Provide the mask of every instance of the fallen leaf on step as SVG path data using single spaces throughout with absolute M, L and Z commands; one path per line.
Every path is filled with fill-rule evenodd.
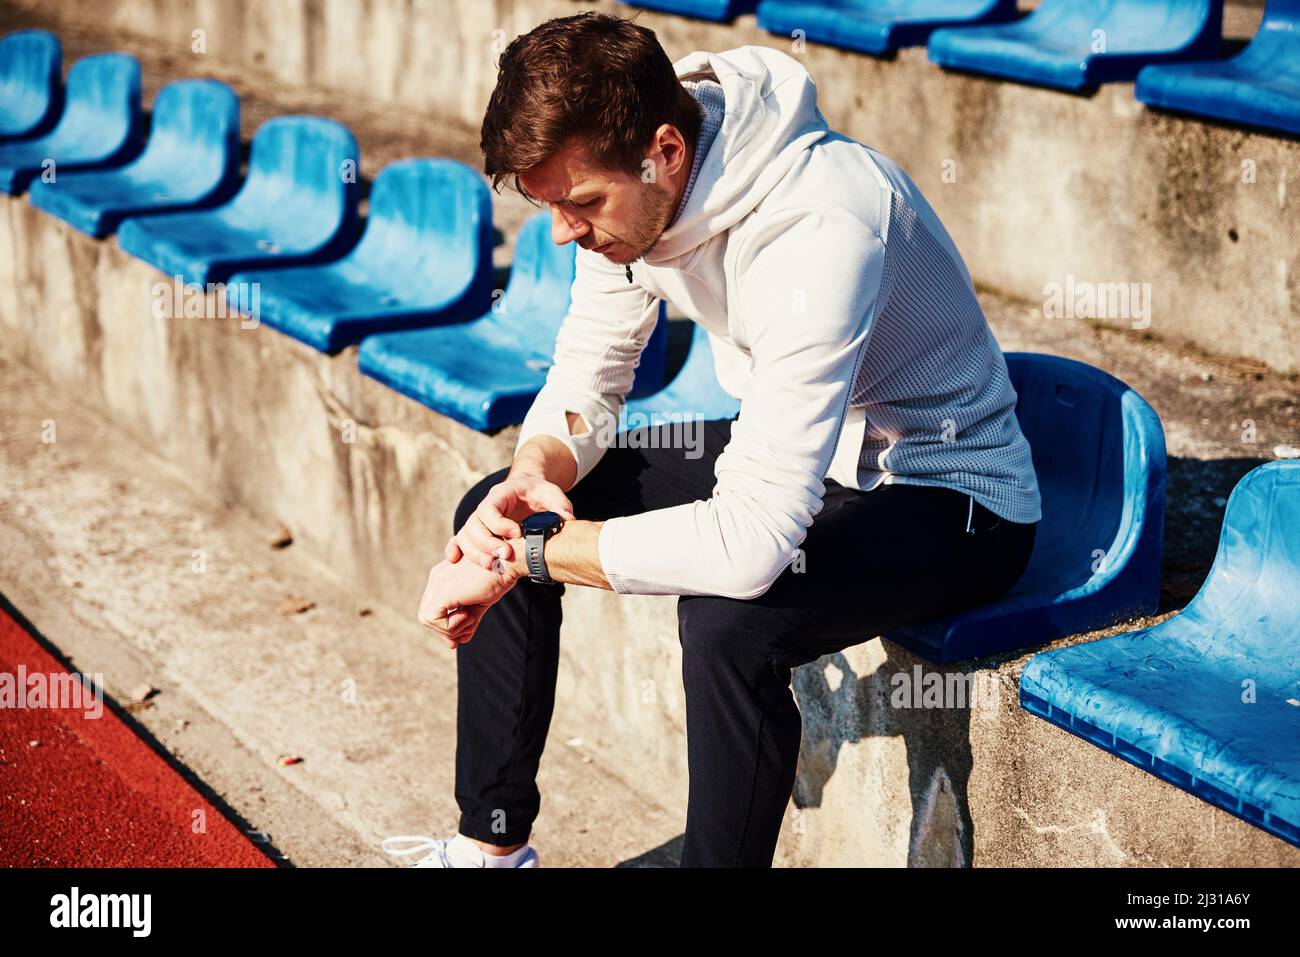
M 284 595 L 278 608 L 279 614 L 286 616 L 298 614 L 305 612 L 315 607 L 315 602 L 305 598 L 291 594 Z

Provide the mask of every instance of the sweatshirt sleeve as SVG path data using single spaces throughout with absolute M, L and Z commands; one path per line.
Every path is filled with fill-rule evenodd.
M 729 441 L 715 463 L 716 484 L 711 498 L 605 521 L 598 540 L 599 556 L 605 574 L 615 592 L 632 594 L 718 595 L 747 600 L 762 595 L 793 559 L 822 503 L 828 473 L 849 405 L 851 389 L 865 348 L 883 277 L 885 247 L 879 233 L 844 210 L 795 209 L 772 218 L 737 256 L 740 329 L 746 339 L 753 367 Z
M 607 442 L 616 431 L 620 410 L 632 385 L 640 356 L 658 320 L 658 301 L 638 284 L 628 282 L 625 268 L 587 250 L 578 247 L 570 307 L 557 334 L 553 359 L 543 386 L 523 420 L 515 451 L 535 435 L 552 435 L 568 446 L 578 466 L 575 484 L 588 474 L 603 456 Z M 566 414 L 569 410 L 581 414 L 591 429 L 578 435 L 570 434 Z

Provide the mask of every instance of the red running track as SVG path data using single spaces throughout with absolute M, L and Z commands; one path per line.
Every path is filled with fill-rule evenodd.
M 20 703 L 15 685 L 23 667 L 29 691 L 35 684 L 50 685 L 50 676 L 68 673 L 26 630 L 0 607 L 0 773 L 0 867 L 275 867 L 274 863 L 156 753 L 99 700 L 98 710 L 90 696 L 72 707 L 33 707 L 31 698 Z

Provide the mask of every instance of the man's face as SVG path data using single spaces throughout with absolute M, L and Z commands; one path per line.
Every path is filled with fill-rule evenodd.
M 575 143 L 558 151 L 544 162 L 519 175 L 520 184 L 534 198 L 547 202 L 551 209 L 553 241 L 561 245 L 575 240 L 582 248 L 598 252 L 615 264 L 629 264 L 650 250 L 669 223 L 675 208 L 675 197 L 669 188 L 656 182 L 643 182 L 642 176 L 608 169 L 595 164 L 582 144 Z

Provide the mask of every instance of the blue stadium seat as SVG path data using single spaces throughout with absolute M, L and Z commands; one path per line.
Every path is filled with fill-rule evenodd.
M 52 172 L 56 179 L 64 173 L 80 168 L 110 166 L 130 159 L 139 148 L 140 125 L 140 67 L 134 57 L 119 53 L 103 53 L 81 58 L 72 65 L 67 79 L 66 106 L 56 126 L 45 136 L 0 144 L 0 190 L 13 195 L 21 193 L 32 180 Z
M 717 21 L 730 21 L 740 14 L 752 12 L 758 0 L 620 0 L 626 5 L 655 10 L 701 19 Z
M 357 143 L 349 130 L 337 122 L 315 116 L 281 116 L 265 121 L 252 140 L 247 179 L 231 201 L 214 209 L 125 219 L 118 230 L 118 242 L 124 250 L 172 276 L 179 275 L 190 284 L 222 283 L 237 271 L 271 265 L 294 265 L 328 261 L 341 255 L 355 243 L 358 225 L 359 159 Z
M 800 29 L 808 40 L 876 55 L 884 55 L 901 48 L 925 44 L 932 32 L 939 28 L 964 24 L 995 23 L 1013 20 L 1017 14 L 1016 0 L 762 0 L 757 9 L 758 24 L 770 32 L 789 37 Z
M 946 663 L 1044 643 L 1066 635 L 1097 629 L 1157 609 L 1163 541 L 1166 459 L 1163 428 L 1156 413 L 1142 397 L 1116 378 L 1083 363 L 1047 354 L 1007 353 L 1008 368 L 1018 396 L 1017 419 L 1030 444 L 1042 499 L 1042 517 L 1028 568 L 1016 585 L 999 601 L 886 634 L 887 638 L 936 663 Z
M 1300 641 L 1300 460 L 1270 462 L 1247 473 L 1229 497 L 1216 559 L 1199 592 L 1181 613 L 1149 628 L 1036 654 L 1024 667 L 1020 684 L 1020 703 L 1027 710 L 1129 762 L 1299 847 L 1300 841 Z
M 1146 67 L 1138 74 L 1135 92 L 1138 99 L 1152 106 L 1300 135 L 1300 0 L 1269 0 L 1260 29 L 1251 43 L 1237 55 L 1227 60 Z
M 620 419 L 620 430 L 650 426 L 698 417 L 704 420 L 733 418 L 739 413 L 740 403 L 721 389 L 716 377 L 708 332 L 699 323 L 694 323 L 691 342 L 685 363 L 671 382 L 665 388 L 636 399 L 629 399 L 623 408 Z
M 359 245 L 343 259 L 323 265 L 238 273 L 226 285 L 229 301 L 268 325 L 323 352 L 335 352 L 373 333 L 467 320 L 482 315 L 490 304 L 492 285 L 492 212 L 490 192 L 482 177 L 461 163 L 438 159 L 417 159 L 390 164 L 379 173 L 371 190 L 368 222 Z
M 364 374 L 471 428 L 488 431 L 521 422 L 544 382 L 554 354 L 555 338 L 569 306 L 574 273 L 576 247 L 572 242 L 559 247 L 551 239 L 550 216 L 542 213 L 526 221 L 518 236 L 508 289 L 485 315 L 468 323 L 374 335 L 363 340 L 359 350 L 359 367 Z M 666 353 L 666 320 L 661 302 L 659 323 L 643 353 L 631 394 L 639 395 L 661 387 Z
M 1223 0 L 1045 0 L 1026 17 L 1012 24 L 942 29 L 933 33 L 928 44 L 929 59 L 942 66 L 1075 91 L 1109 82 L 1133 80 L 1141 68 L 1150 63 L 1211 58 L 1219 55 L 1222 35 Z
M 45 132 L 54 125 L 61 102 L 61 72 L 62 54 L 60 42 L 53 34 L 38 30 L 25 30 L 9 34 L 0 40 L 0 141 L 34 136 Z
M 127 216 L 196 207 L 228 199 L 239 182 L 239 102 L 231 88 L 213 80 L 183 80 L 168 84 L 158 92 L 152 113 L 151 132 L 143 153 L 131 163 L 118 169 L 74 172 L 58 176 L 55 182 L 33 182 L 29 194 L 32 204 L 98 239 L 108 234 Z

